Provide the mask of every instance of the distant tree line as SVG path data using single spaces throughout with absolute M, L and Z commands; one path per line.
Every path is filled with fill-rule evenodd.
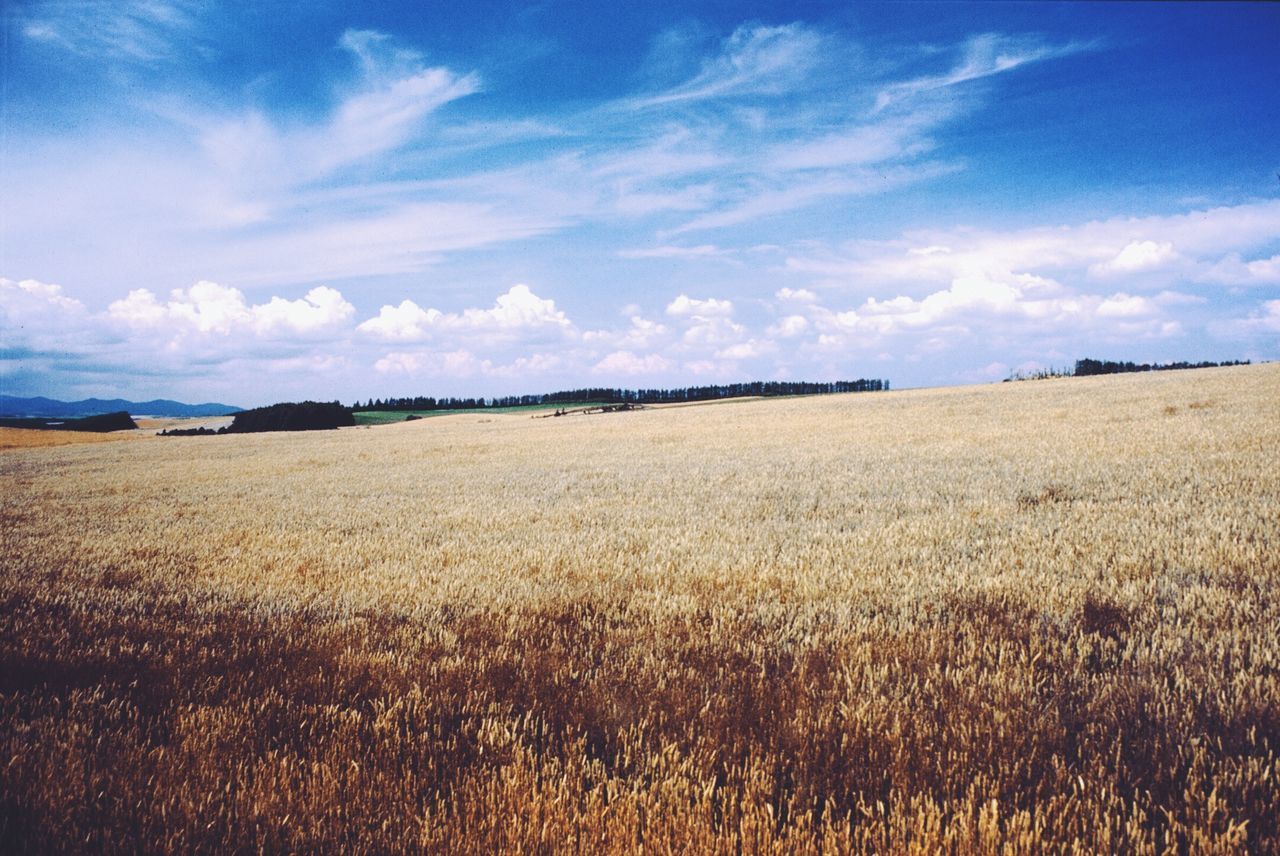
M 540 394 L 486 398 L 432 397 L 423 396 L 357 401 L 351 410 L 358 411 L 410 411 L 463 410 L 580 403 L 586 402 L 614 404 L 618 403 L 649 404 L 694 402 L 742 397 L 786 396 L 881 391 L 890 389 L 889 381 L 880 379 L 859 379 L 852 381 L 818 382 L 786 381 L 762 381 L 669 389 L 647 389 L 585 388 Z
M 1191 362 L 1181 361 L 1159 364 L 1123 362 L 1085 358 L 1076 361 L 1073 375 L 1077 377 L 1123 373 L 1191 369 L 1244 365 L 1250 364 L 1249 360 L 1237 361 L 1213 362 L 1209 361 Z
M 160 432 L 161 436 L 197 436 L 284 431 L 326 430 L 355 425 L 352 410 L 337 402 L 323 402 L 305 401 L 300 403 L 281 403 L 239 412 L 235 414 L 231 425 L 216 430 L 202 427 L 190 429 L 172 429 Z
M 1051 367 L 1038 369 L 1031 371 L 1013 371 L 1004 382 L 1031 380 L 1040 380 L 1053 378 L 1070 377 L 1074 375 L 1070 369 L 1060 369 Z
M 1066 377 L 1079 377 L 1123 373 L 1223 367 L 1227 366 L 1250 365 L 1250 360 L 1217 362 L 1209 361 L 1192 362 L 1180 361 L 1160 364 L 1138 363 L 1127 361 L 1114 361 L 1085 358 L 1076 361 L 1074 369 L 1046 368 L 1028 372 L 1013 372 L 1005 381 L 1035 380 Z

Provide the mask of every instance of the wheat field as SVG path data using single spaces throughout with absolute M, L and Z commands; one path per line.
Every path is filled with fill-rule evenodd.
M 0 452 L 0 849 L 7 852 L 696 853 L 1278 853 L 1280 836 L 1280 365 L 721 404 L 553 419 L 474 414 L 334 432 L 166 438 Z

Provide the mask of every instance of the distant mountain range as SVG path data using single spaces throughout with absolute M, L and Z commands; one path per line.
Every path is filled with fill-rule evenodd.
M 162 399 L 143 402 L 115 399 L 106 400 L 93 398 L 72 402 L 67 402 L 41 397 L 24 398 L 0 394 L 0 416 L 16 417 L 75 418 L 124 411 L 134 415 L 170 417 L 204 417 L 225 416 L 240 412 L 241 408 L 218 403 L 187 404 L 175 401 Z

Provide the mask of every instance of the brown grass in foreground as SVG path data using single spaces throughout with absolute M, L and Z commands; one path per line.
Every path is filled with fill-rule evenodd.
M 39 852 L 1008 852 L 1280 852 L 1280 549 L 1280 367 L 1271 366 L 693 408 L 557 420 L 458 416 L 326 435 L 191 438 L 10 452 L 0 459 L 0 850 Z

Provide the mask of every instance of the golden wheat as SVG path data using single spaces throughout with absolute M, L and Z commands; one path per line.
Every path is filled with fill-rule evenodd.
M 0 458 L 0 845 L 24 851 L 145 852 L 205 851 L 809 853 L 1280 852 L 1280 366 L 1262 366 L 678 408 L 555 419 L 475 414 L 329 433 L 172 438 L 5 452 Z

